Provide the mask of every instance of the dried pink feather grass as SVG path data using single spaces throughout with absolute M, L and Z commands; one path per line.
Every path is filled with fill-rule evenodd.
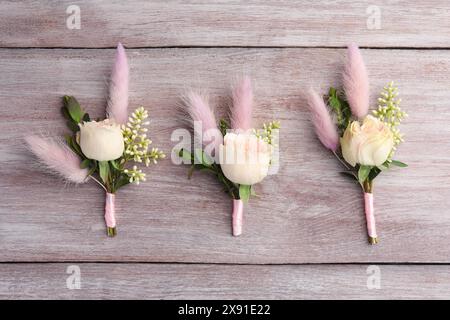
M 336 125 L 333 120 L 326 105 L 325 104 L 323 99 L 312 89 L 309 89 L 307 96 L 307 106 L 311 113 L 311 119 L 315 129 L 315 131 L 319 139 L 324 146 L 334 152 L 338 149 L 339 143 L 339 136 Z
M 68 181 L 76 183 L 82 183 L 87 181 L 88 170 L 80 168 L 81 162 L 80 158 L 66 145 L 63 143 L 54 139 L 46 139 L 33 135 L 24 137 L 30 149 L 38 158 L 42 163 Z
M 252 119 L 253 97 L 253 93 L 251 81 L 248 76 L 245 76 L 235 84 L 232 89 L 232 105 L 230 109 L 231 113 L 230 115 L 231 123 L 231 127 L 236 130 L 243 130 L 245 131 L 252 128 Z
M 209 144 L 214 138 L 214 144 L 218 151 L 218 146 L 223 143 L 223 138 L 218 127 L 214 111 L 209 104 L 207 96 L 191 90 L 186 93 L 182 98 L 184 104 L 186 108 L 185 110 L 189 116 L 191 125 L 194 129 L 194 122 L 201 122 L 202 126 L 202 136 L 203 134 L 202 144 L 204 145 Z
M 124 47 L 119 42 L 117 49 L 115 60 L 111 76 L 109 90 L 109 94 L 107 106 L 107 117 L 120 124 L 125 124 L 128 119 L 128 100 L 129 78 L 129 67 Z
M 348 45 L 347 55 L 347 59 L 344 70 L 343 77 L 343 82 L 344 90 L 352 112 L 354 116 L 358 117 L 360 119 L 367 115 L 369 108 L 369 81 L 366 68 L 360 51 L 357 45 L 352 43 L 353 44 Z

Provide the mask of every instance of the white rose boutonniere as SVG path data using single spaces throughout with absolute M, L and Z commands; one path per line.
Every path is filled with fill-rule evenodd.
M 138 184 L 146 179 L 145 173 L 138 166 L 144 163 L 146 167 L 151 163 L 155 163 L 166 156 L 156 148 L 150 148 L 151 140 L 147 137 L 148 115 L 147 111 L 141 107 L 137 109 L 128 118 L 128 90 L 129 74 L 128 61 L 123 46 L 118 44 L 115 62 L 110 81 L 109 95 L 106 113 L 106 119 L 93 121 L 83 109 L 75 98 L 71 96 L 64 96 L 62 112 L 72 133 L 66 135 L 66 144 L 50 141 L 34 136 L 25 137 L 31 150 L 48 168 L 64 177 L 68 181 L 76 183 L 83 183 L 90 180 L 97 183 L 106 191 L 105 212 L 105 217 L 107 235 L 112 237 L 117 234 L 115 211 L 115 195 L 119 188 L 131 183 Z
M 382 172 L 394 167 L 407 167 L 405 163 L 393 159 L 397 146 L 403 141 L 403 137 L 398 128 L 401 122 L 407 115 L 399 106 L 401 101 L 398 97 L 398 91 L 392 82 L 385 86 L 378 99 L 378 108 L 369 115 L 369 81 L 363 59 L 357 45 L 350 45 L 348 49 L 348 56 L 343 75 L 343 90 L 330 88 L 326 101 L 312 90 L 308 93 L 308 107 L 312 115 L 312 121 L 319 139 L 325 147 L 333 152 L 345 168 L 344 174 L 348 175 L 358 181 L 364 191 L 365 210 L 369 243 L 374 244 L 378 243 L 378 237 L 376 229 L 373 202 L 373 186 L 375 178 Z
M 253 92 L 249 77 L 243 77 L 232 89 L 232 103 L 229 121 L 222 119 L 217 123 L 214 113 L 207 100 L 203 95 L 191 91 L 184 100 L 184 102 L 195 137 L 202 137 L 202 148 L 187 150 L 183 148 L 179 150 L 174 148 L 174 153 L 181 157 L 187 164 L 191 165 L 190 176 L 197 169 L 212 173 L 223 185 L 225 190 L 233 199 L 232 222 L 232 235 L 239 236 L 242 232 L 244 203 L 248 201 L 251 196 L 255 194 L 254 185 L 262 182 L 268 175 L 276 172 L 275 159 L 277 145 L 278 131 L 281 125 L 277 120 L 263 125 L 263 130 L 257 130 L 252 127 Z M 197 132 L 195 128 L 202 128 L 201 132 Z M 214 136 L 214 141 L 209 140 Z

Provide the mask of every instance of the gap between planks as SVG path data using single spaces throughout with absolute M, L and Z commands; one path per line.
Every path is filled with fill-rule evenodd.
M 254 46 L 239 46 L 229 45 L 225 46 L 185 45 L 178 45 L 176 46 L 125 46 L 126 49 L 134 49 L 138 50 L 145 49 L 194 49 L 202 48 L 207 49 L 226 49 L 230 48 L 241 49 L 326 49 L 335 50 L 348 48 L 345 46 L 260 46 L 262 45 Z M 38 47 L 24 47 L 4 46 L 0 46 L 0 49 L 17 50 L 40 50 L 38 49 L 47 50 L 96 50 L 103 49 L 107 50 L 116 49 L 116 46 L 83 47 L 61 47 L 57 46 L 53 47 L 46 46 Z M 397 50 L 426 51 L 445 51 L 450 50 L 450 47 L 406 47 L 398 46 L 400 47 L 377 46 L 359 46 L 360 49 L 369 50 Z

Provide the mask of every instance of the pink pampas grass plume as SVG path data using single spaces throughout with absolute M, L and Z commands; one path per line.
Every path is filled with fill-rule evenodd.
M 335 124 L 322 98 L 312 89 L 309 89 L 307 96 L 307 106 L 311 113 L 312 117 L 312 121 L 315 128 L 315 131 L 319 139 L 324 146 L 334 152 L 336 151 L 339 145 L 339 135 Z
M 230 114 L 231 122 L 231 128 L 236 129 L 246 130 L 251 129 L 252 125 L 252 118 L 253 96 L 252 86 L 250 78 L 248 76 L 244 76 L 232 89 L 232 99 L 231 116 Z
M 347 59 L 344 70 L 343 78 L 344 90 L 353 115 L 361 119 L 367 115 L 369 108 L 369 81 L 366 68 L 360 51 L 356 44 L 352 44 L 348 45 L 347 55 Z
M 109 96 L 107 106 L 107 117 L 119 124 L 126 124 L 128 117 L 128 98 L 129 76 L 129 66 L 124 48 L 121 43 L 118 43 L 115 61 L 110 79 Z
M 217 151 L 219 150 L 218 147 L 223 141 L 223 137 L 217 125 L 216 118 L 213 110 L 210 106 L 207 97 L 198 93 L 193 91 L 189 91 L 183 98 L 183 102 L 186 107 L 186 111 L 190 117 L 192 121 L 191 125 L 195 130 L 194 122 L 201 122 L 202 126 L 202 132 L 203 136 L 202 143 L 204 145 L 209 144 L 213 140 Z
M 71 182 L 77 183 L 81 183 L 85 182 L 88 174 L 88 170 L 80 168 L 81 162 L 80 158 L 66 145 L 53 139 L 46 139 L 33 135 L 25 137 L 25 139 L 30 149 L 39 159 L 39 160 L 49 168 L 57 173 L 65 179 Z

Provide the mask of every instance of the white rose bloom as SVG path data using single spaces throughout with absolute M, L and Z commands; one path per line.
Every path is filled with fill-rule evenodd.
M 219 146 L 220 162 L 223 173 L 228 179 L 235 183 L 246 185 L 252 185 L 261 182 L 267 175 L 273 150 L 272 146 L 256 136 L 252 133 L 226 133 L 223 144 Z
M 350 123 L 344 133 L 343 137 L 340 139 L 343 157 L 350 165 L 355 166 L 356 164 L 372 166 L 378 166 L 384 163 L 387 159 L 394 146 L 393 135 L 391 129 L 383 122 L 372 116 L 368 115 L 364 120 L 362 125 L 357 121 Z
M 105 161 L 114 160 L 122 156 L 124 149 L 124 141 L 120 125 L 116 124 L 107 118 L 106 120 L 99 122 L 92 121 L 79 124 L 80 129 L 79 138 L 79 143 L 82 151 L 87 158 L 99 161 Z

